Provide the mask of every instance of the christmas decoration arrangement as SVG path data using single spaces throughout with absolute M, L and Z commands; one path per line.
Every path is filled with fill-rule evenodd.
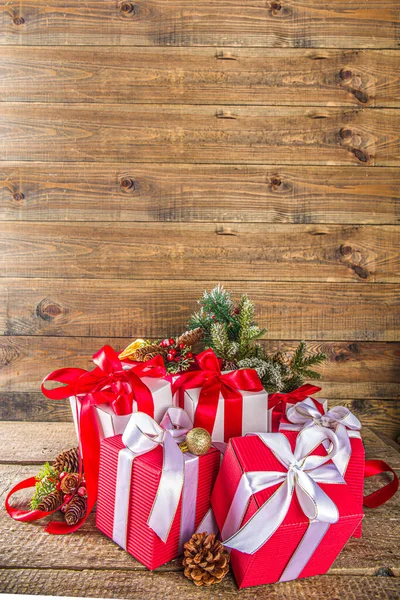
M 245 294 L 236 302 L 220 284 L 199 299 L 199 310 L 190 317 L 187 331 L 177 336 L 153 340 L 136 339 L 121 353 L 106 345 L 93 355 L 94 369 L 62 368 L 44 377 L 42 392 L 54 401 L 70 400 L 79 445 L 58 455 L 52 464 L 46 463 L 35 477 L 22 481 L 11 489 L 4 504 L 12 519 L 30 522 L 58 512 L 60 520 L 48 523 L 45 530 L 53 534 L 72 533 L 82 526 L 97 501 L 96 524 L 103 533 L 151 570 L 183 554 L 184 576 L 198 587 L 219 584 L 231 569 L 240 588 L 325 573 L 350 537 L 362 537 L 363 505 L 372 508 L 382 505 L 397 492 L 399 482 L 394 470 L 383 461 L 365 460 L 359 420 L 345 407 L 328 408 L 326 400 L 313 397 L 321 388 L 306 381 L 321 378 L 315 368 L 326 360 L 323 353 L 308 354 L 304 341 L 291 353 L 278 352 L 269 356 L 260 340 L 266 332 L 255 321 L 255 306 Z M 393 473 L 391 482 L 363 498 L 364 478 L 386 472 Z M 30 510 L 20 510 L 9 503 L 15 491 L 34 487 Z

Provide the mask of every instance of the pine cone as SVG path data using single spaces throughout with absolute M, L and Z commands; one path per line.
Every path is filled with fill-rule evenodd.
M 46 496 L 42 498 L 42 499 L 37 508 L 38 510 L 50 512 L 60 507 L 63 502 L 63 497 L 61 491 L 55 490 L 57 491 L 52 492 Z
M 86 513 L 87 509 L 87 499 L 76 494 L 71 500 L 69 504 L 65 513 L 65 520 L 68 525 L 74 525 L 78 523 L 83 517 Z
M 184 571 L 184 575 L 193 582 L 196 586 L 211 585 L 220 582 L 225 577 L 229 570 L 230 555 L 214 534 L 201 533 L 199 534 L 195 533 L 189 541 L 184 546 L 184 557 L 183 561 Z
M 79 471 L 79 459 L 78 448 L 76 447 L 60 453 L 56 458 L 53 464 L 53 466 L 59 473 L 63 472 L 76 473 Z
M 166 354 L 166 350 L 157 344 L 150 344 L 137 349 L 129 356 L 129 360 L 144 362 L 155 356 L 159 355 L 163 356 Z
M 73 493 L 76 489 L 78 487 L 80 478 L 78 473 L 67 473 L 69 474 L 65 475 L 61 481 L 60 488 L 61 486 L 61 491 L 65 494 L 69 494 Z
M 186 345 L 191 347 L 201 340 L 203 336 L 203 329 L 199 327 L 198 328 L 191 330 L 187 331 L 180 336 L 176 341 L 176 344 L 179 345 L 180 343 L 184 343 Z
M 222 367 L 222 368 L 224 371 L 228 371 L 237 370 L 238 368 L 237 362 L 228 360 L 223 360 Z

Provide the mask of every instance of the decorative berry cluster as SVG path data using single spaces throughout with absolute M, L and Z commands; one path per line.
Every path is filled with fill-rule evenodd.
M 173 338 L 163 339 L 159 344 L 159 346 L 168 350 L 167 357 L 166 355 L 167 361 L 172 362 L 179 363 L 185 360 L 189 360 L 189 361 L 193 359 L 193 354 L 189 346 L 183 342 L 179 343 Z
M 60 510 L 65 513 L 66 512 L 71 501 L 76 494 L 80 497 L 86 499 L 87 495 L 86 483 L 84 475 L 79 476 L 79 473 L 69 473 L 64 471 L 59 474 L 59 479 L 56 483 L 56 490 L 61 492 L 63 495 L 63 503 Z

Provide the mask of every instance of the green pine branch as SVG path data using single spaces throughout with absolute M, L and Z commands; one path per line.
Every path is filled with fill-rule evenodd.
M 56 490 L 56 484 L 59 478 L 58 473 L 50 464 L 49 462 L 46 462 L 41 469 L 36 477 L 35 491 L 30 504 L 32 510 L 36 510 L 43 498 Z

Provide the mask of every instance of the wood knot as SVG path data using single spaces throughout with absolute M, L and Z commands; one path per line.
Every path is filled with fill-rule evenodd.
M 45 321 L 51 321 L 62 313 L 62 308 L 57 304 L 47 299 L 43 299 L 38 305 L 36 311 L 37 316 Z
M 271 1 L 270 7 L 272 11 L 279 11 L 283 8 L 282 7 L 281 3 L 277 1 L 273 1 L 272 3 Z
M 123 177 L 120 182 L 120 186 L 123 191 L 131 191 L 135 189 L 135 183 L 133 179 L 129 177 Z
M 346 81 L 350 80 L 353 76 L 353 75 L 352 71 L 346 69 L 342 69 L 340 72 L 340 78 L 345 81 Z
M 356 148 L 352 150 L 352 151 L 356 158 L 361 162 L 365 163 L 369 161 L 369 157 L 367 153 L 362 150 Z
M 20 16 L 19 17 L 15 17 L 13 20 L 14 25 L 19 26 L 23 25 L 25 22 L 24 18 Z
M 135 10 L 133 3 L 129 2 L 124 2 L 120 5 L 120 9 L 121 13 L 125 16 L 129 16 L 134 14 Z
M 351 246 L 343 245 L 341 245 L 340 248 L 340 253 L 344 256 L 349 256 L 352 254 L 353 250 Z
M 270 180 L 270 184 L 272 188 L 276 188 L 280 186 L 281 186 L 282 182 L 281 178 L 278 176 L 272 176 Z
M 350 265 L 353 270 L 356 274 L 356 275 L 362 279 L 367 279 L 369 275 L 368 271 L 365 269 L 360 265 Z
M 352 90 L 353 95 L 354 95 L 359 102 L 364 103 L 368 103 L 369 99 L 368 95 L 364 92 L 360 90 Z
M 340 137 L 345 140 L 347 140 L 351 138 L 353 134 L 353 133 L 350 129 L 342 128 L 340 131 Z
M 13 194 L 13 197 L 14 201 L 19 202 L 23 200 L 24 200 L 25 197 L 23 193 L 19 192 L 17 192 Z

